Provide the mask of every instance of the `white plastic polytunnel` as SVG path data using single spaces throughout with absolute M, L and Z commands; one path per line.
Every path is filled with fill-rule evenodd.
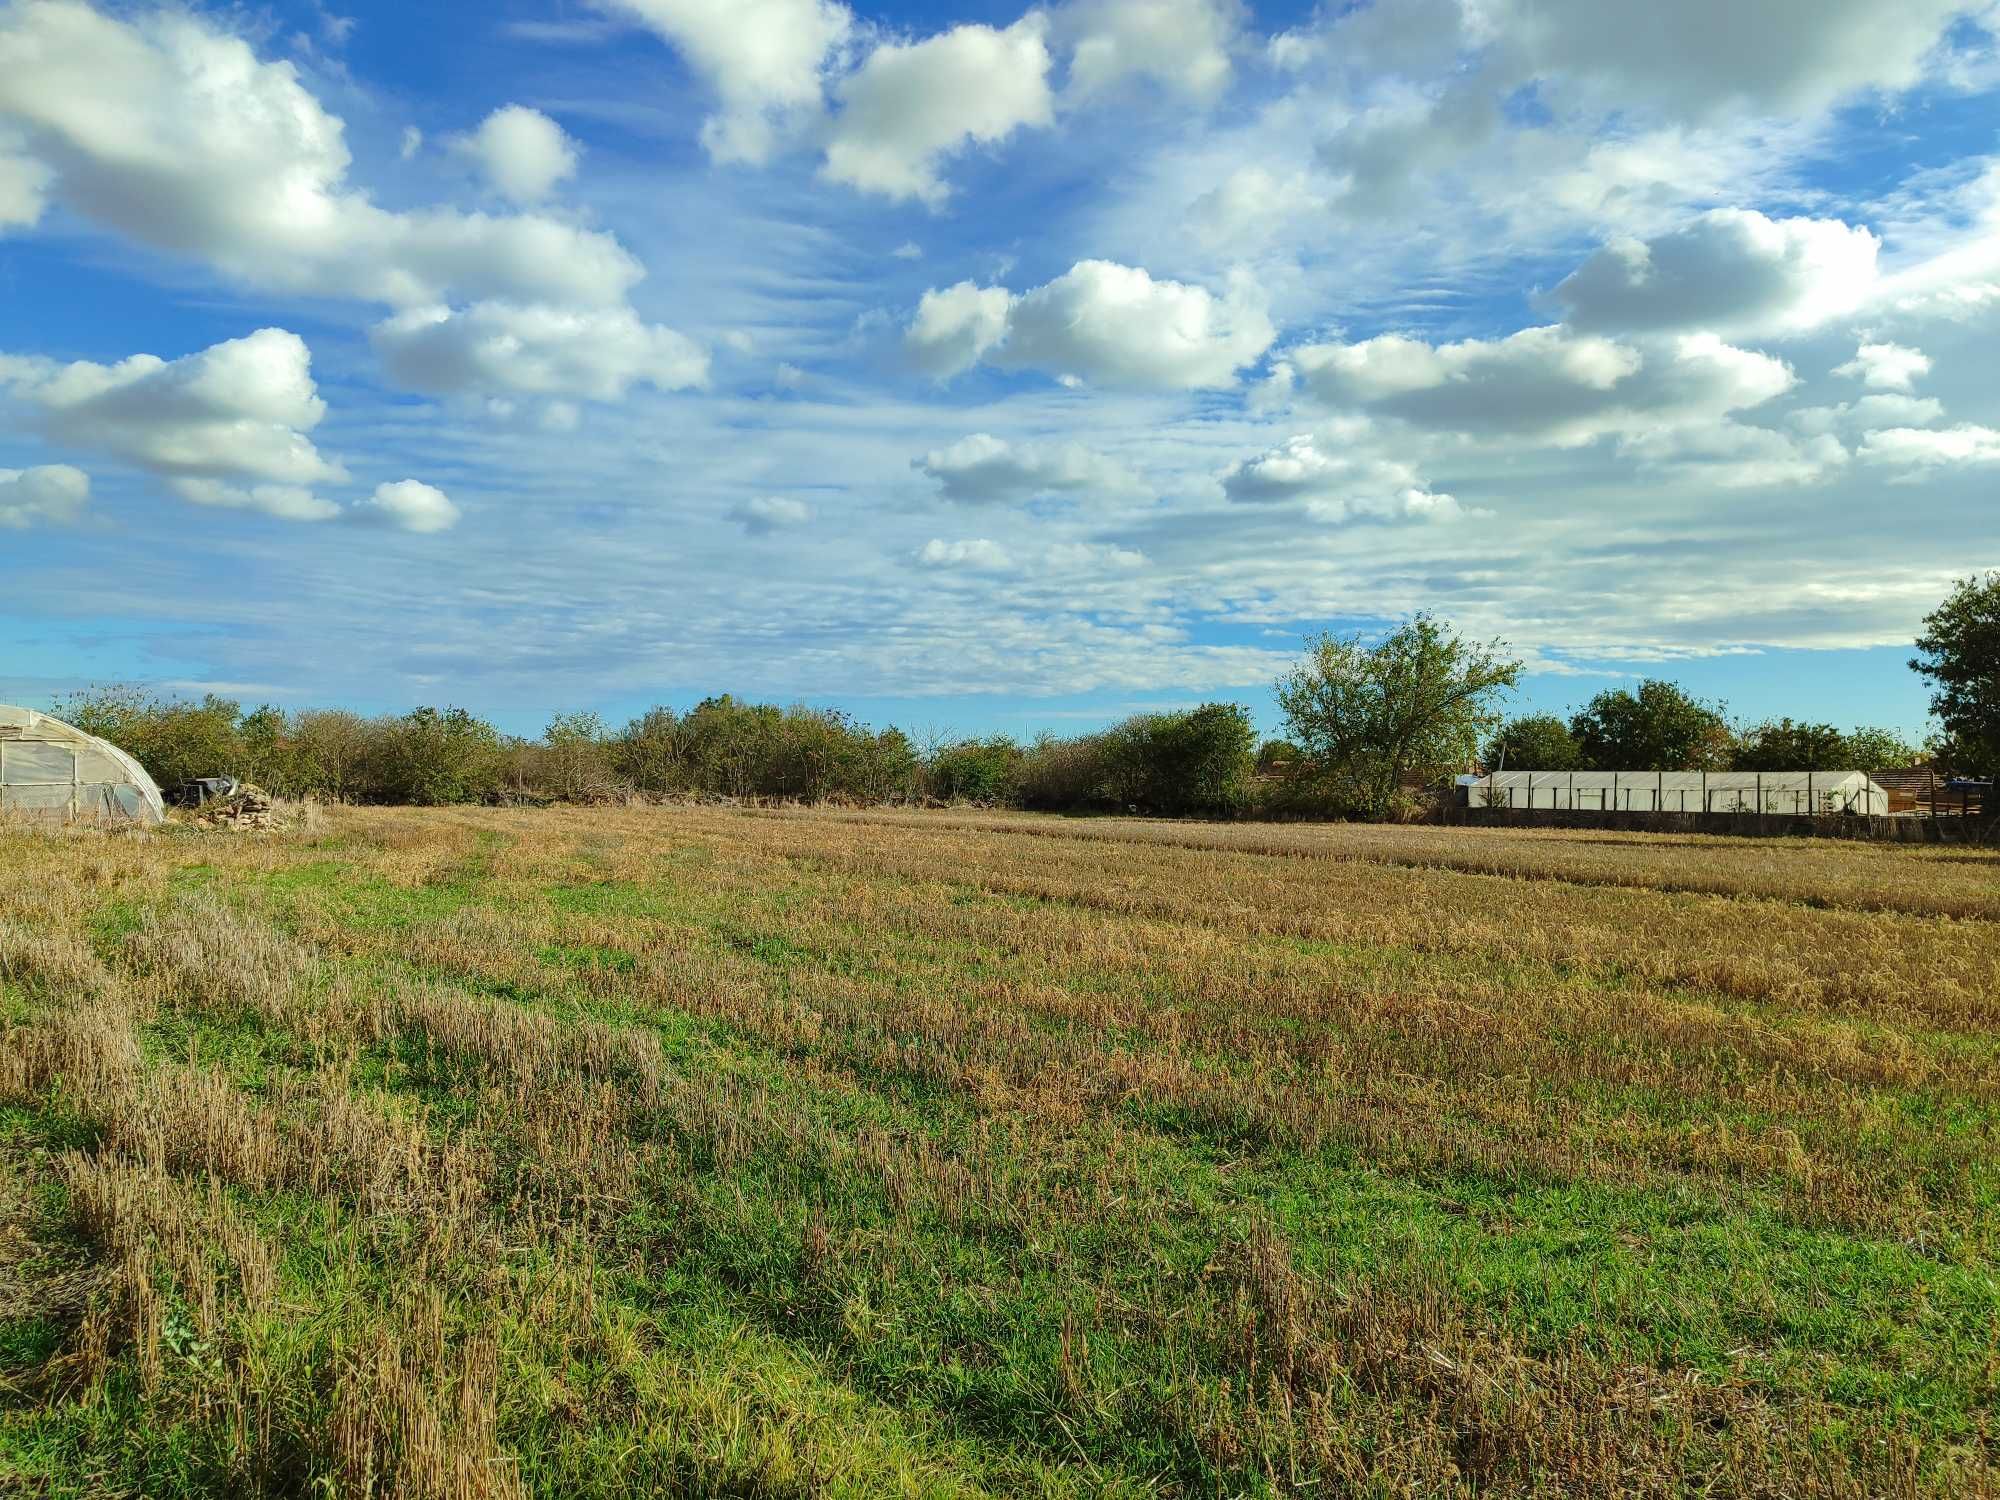
M 1862 771 L 1675 772 L 1643 771 L 1508 771 L 1458 778 L 1462 798 L 1469 807 L 1603 811 L 1755 813 L 1783 816 L 1817 816 L 1846 813 L 1885 815 L 1890 811 L 1889 793 Z
M 137 761 L 121 749 L 57 719 L 30 709 L 0 705 L 0 814 L 63 822 L 82 821 L 115 824 L 155 825 L 164 819 L 164 803 L 158 787 Z

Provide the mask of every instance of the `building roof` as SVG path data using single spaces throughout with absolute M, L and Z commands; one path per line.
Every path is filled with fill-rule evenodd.
M 1725 771 L 1554 771 L 1506 770 L 1483 774 L 1464 774 L 1457 777 L 1457 785 L 1507 787 L 1567 785 L 1590 789 L 1613 786 L 1658 787 L 1675 790 L 1707 788 L 1712 790 L 1797 789 L 1829 789 L 1872 781 L 1867 771 L 1831 769 L 1827 770 Z

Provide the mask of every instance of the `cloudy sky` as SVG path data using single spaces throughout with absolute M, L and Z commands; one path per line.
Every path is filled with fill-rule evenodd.
M 1529 658 L 1528 703 L 1558 708 L 1634 675 L 1673 675 L 1738 711 L 1921 726 L 1922 688 L 1903 665 L 1916 622 L 1960 574 L 2000 563 L 2000 5 L 1949 0 L 1378 0 L 1372 4 L 1162 0 L 844 4 L 834 0 L 349 0 L 181 5 L 0 0 L 0 695 L 33 700 L 88 680 L 133 679 L 288 704 L 461 702 L 530 730 L 555 706 L 620 712 L 717 690 L 841 703 L 917 726 L 1065 728 L 1148 704 L 1231 697 L 1268 711 L 1268 682 L 1312 629 L 1364 630 L 1427 606 Z

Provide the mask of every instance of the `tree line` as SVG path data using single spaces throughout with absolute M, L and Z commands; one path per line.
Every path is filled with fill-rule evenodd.
M 1782 718 L 1751 725 L 1731 724 L 1724 705 L 1698 700 L 1670 681 L 1647 680 L 1634 689 L 1607 689 L 1569 717 L 1544 712 L 1509 718 L 1483 745 L 1483 769 L 1668 771 L 1895 770 L 1925 764 L 1930 753 L 1889 728 L 1861 727 L 1844 731 L 1832 725 Z
M 866 803 L 960 802 L 1051 811 L 1131 811 L 1164 816 L 1390 816 L 1413 806 L 1429 787 L 1464 769 L 1769 770 L 1893 769 L 1927 761 L 1964 774 L 2000 771 L 2000 573 L 1965 580 L 1928 620 L 1912 665 L 1931 682 L 1938 735 L 1921 748 L 1890 731 L 1779 719 L 1746 727 L 1667 680 L 1603 690 L 1572 714 L 1503 715 L 1499 706 L 1524 669 L 1501 641 L 1472 641 L 1432 614 L 1421 612 L 1383 637 L 1317 635 L 1275 687 L 1285 734 L 1259 745 L 1249 710 L 1232 702 L 1134 715 L 1107 729 L 1076 736 L 937 738 L 922 744 L 895 727 L 876 731 L 836 709 L 752 703 L 724 694 L 683 711 L 657 706 L 614 730 L 592 713 L 559 713 L 537 739 L 510 736 L 460 707 L 432 707 L 372 718 L 336 709 L 288 712 L 211 695 L 194 702 L 129 687 L 94 688 L 51 705 L 57 715 L 132 752 L 162 786 L 230 774 L 284 797 L 366 803 L 432 805 L 502 801 L 595 802 L 642 796 Z

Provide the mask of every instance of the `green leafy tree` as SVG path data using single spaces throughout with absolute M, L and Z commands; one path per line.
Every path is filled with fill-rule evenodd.
M 612 747 L 612 762 L 616 772 L 641 791 L 656 794 L 682 793 L 696 790 L 691 762 L 692 736 L 681 717 L 670 708 L 657 706 L 629 722 Z
M 786 794 L 772 763 L 782 750 L 783 711 L 773 705 L 747 704 L 727 693 L 701 701 L 683 720 L 695 783 L 700 790 L 735 798 Z
M 916 796 L 921 772 L 921 760 L 914 745 L 904 732 L 892 726 L 871 737 L 861 736 L 854 783 L 847 789 L 860 800 L 871 802 L 905 802 Z
M 246 768 L 245 748 L 238 726 L 241 712 L 239 703 L 211 694 L 198 701 L 160 697 L 131 684 L 92 688 L 58 701 L 52 709 L 56 716 L 123 749 L 137 758 L 156 782 L 167 789 L 196 778 L 243 774 Z
M 241 750 L 238 775 L 279 795 L 296 796 L 301 792 L 289 720 L 283 711 L 267 703 L 242 716 L 237 727 Z
M 376 801 L 422 805 L 443 805 L 480 801 L 500 789 L 503 744 L 497 729 L 460 708 L 424 707 L 381 725 L 372 746 L 369 795 Z
M 1409 782 L 1431 783 L 1467 765 L 1483 737 L 1498 726 L 1497 697 L 1518 684 L 1522 664 L 1505 654 L 1505 643 L 1467 641 L 1429 613 L 1420 613 L 1372 646 L 1365 637 L 1310 637 L 1303 661 L 1275 685 L 1288 733 L 1320 787 L 1336 804 L 1376 817 L 1393 812 Z
M 1911 666 L 1926 679 L 1931 689 L 1931 710 L 1941 726 L 1939 750 L 1952 770 L 1975 775 L 2000 774 L 2000 570 L 1961 580 L 1948 598 L 1926 617 Z
M 1136 715 L 1113 728 L 1102 739 L 1106 796 L 1115 804 L 1168 816 L 1227 816 L 1241 811 L 1248 801 L 1256 735 L 1247 710 L 1238 705 L 1213 703 L 1188 711 Z
M 746 703 L 726 694 L 706 699 L 684 715 L 660 706 L 631 721 L 607 746 L 611 770 L 631 786 L 648 793 L 875 801 L 905 800 L 916 795 L 922 764 L 908 737 L 894 727 L 877 734 L 839 710 Z
M 1109 808 L 1112 804 L 1108 783 L 1109 735 L 1092 734 L 1063 738 L 1044 732 L 1023 753 L 1016 779 L 1016 798 L 1023 808 L 1056 812 L 1076 812 Z
M 1858 764 L 1847 736 L 1830 724 L 1810 724 L 1783 718 L 1755 726 L 1742 737 L 1731 761 L 1735 770 L 1762 771 L 1854 769 Z
M 1697 700 L 1674 683 L 1647 679 L 1635 692 L 1617 688 L 1598 694 L 1568 725 L 1589 767 L 1600 770 L 1727 770 L 1734 756 L 1734 742 L 1722 706 Z
M 1481 761 L 1487 769 L 1566 771 L 1585 768 L 1582 751 L 1566 721 L 1554 714 L 1539 713 L 1512 717 L 1488 740 L 1481 752 Z
M 944 746 L 931 759 L 926 771 L 932 795 L 940 800 L 999 806 L 1016 800 L 1024 756 L 1020 746 L 1003 735 L 980 740 L 967 740 Z
M 1260 775 L 1282 775 L 1296 769 L 1301 760 L 1299 748 L 1286 739 L 1267 739 L 1259 746 L 1256 757 L 1256 770 Z
M 1903 770 L 1921 765 L 1925 758 L 1925 751 L 1892 729 L 1865 726 L 1856 729 L 1846 737 L 1848 763 L 1851 768 L 1867 770 Z
M 553 716 L 543 735 L 544 754 L 538 777 L 547 792 L 567 802 L 585 802 L 603 799 L 615 789 L 616 783 L 606 729 L 600 717 L 592 712 L 568 712 Z
M 311 710 L 298 713 L 292 727 L 293 760 L 295 783 L 290 795 L 321 797 L 338 803 L 365 796 L 368 760 L 378 731 L 360 716 L 346 710 Z

